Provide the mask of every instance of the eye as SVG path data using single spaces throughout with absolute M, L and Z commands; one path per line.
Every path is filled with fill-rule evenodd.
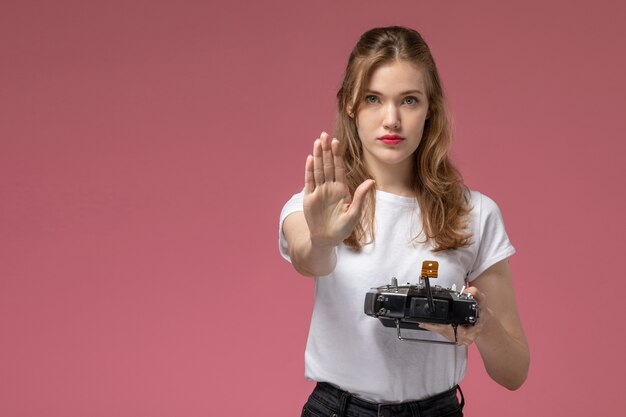
M 416 105 L 418 102 L 417 98 L 412 96 L 411 96 L 404 98 L 404 104 L 411 105 Z
M 365 98 L 366 103 L 373 104 L 378 103 L 378 97 L 375 95 L 367 95 Z

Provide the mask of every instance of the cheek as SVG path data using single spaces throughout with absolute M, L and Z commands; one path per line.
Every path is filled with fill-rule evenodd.
M 357 133 L 358 133 L 360 138 L 367 138 L 368 136 L 368 132 L 370 132 L 372 123 L 371 118 L 362 116 L 356 119 L 356 123 Z
M 364 137 L 365 138 L 367 138 L 367 133 L 363 130 L 362 126 L 361 126 L 357 128 L 357 132 L 359 141 L 362 145 Z
M 411 128 L 417 130 L 423 130 L 423 129 L 425 125 L 426 119 L 425 115 L 420 115 L 420 116 L 413 119 Z

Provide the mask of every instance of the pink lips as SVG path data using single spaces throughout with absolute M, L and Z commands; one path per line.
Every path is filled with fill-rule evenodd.
M 401 142 L 404 138 L 398 135 L 385 135 L 377 139 L 381 140 L 384 144 L 391 145 L 395 145 Z

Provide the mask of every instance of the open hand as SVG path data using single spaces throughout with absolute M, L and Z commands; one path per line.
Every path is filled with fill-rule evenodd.
M 352 198 L 346 180 L 343 158 L 339 148 L 339 141 L 334 138 L 330 140 L 328 135 L 323 131 L 319 138 L 314 142 L 313 155 L 309 155 L 306 160 L 304 198 L 304 214 L 310 233 L 312 244 L 322 247 L 337 246 L 351 234 L 356 224 L 360 219 L 366 194 L 374 185 L 374 181 L 370 179 L 365 181 L 357 187 Z

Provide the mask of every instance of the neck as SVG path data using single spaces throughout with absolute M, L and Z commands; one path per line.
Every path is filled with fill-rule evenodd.
M 413 165 L 412 161 L 407 161 L 407 163 L 391 165 L 378 164 L 372 165 L 367 163 L 367 167 L 376 183 L 376 189 L 398 195 L 402 196 L 413 197 L 415 194 L 413 187 Z

